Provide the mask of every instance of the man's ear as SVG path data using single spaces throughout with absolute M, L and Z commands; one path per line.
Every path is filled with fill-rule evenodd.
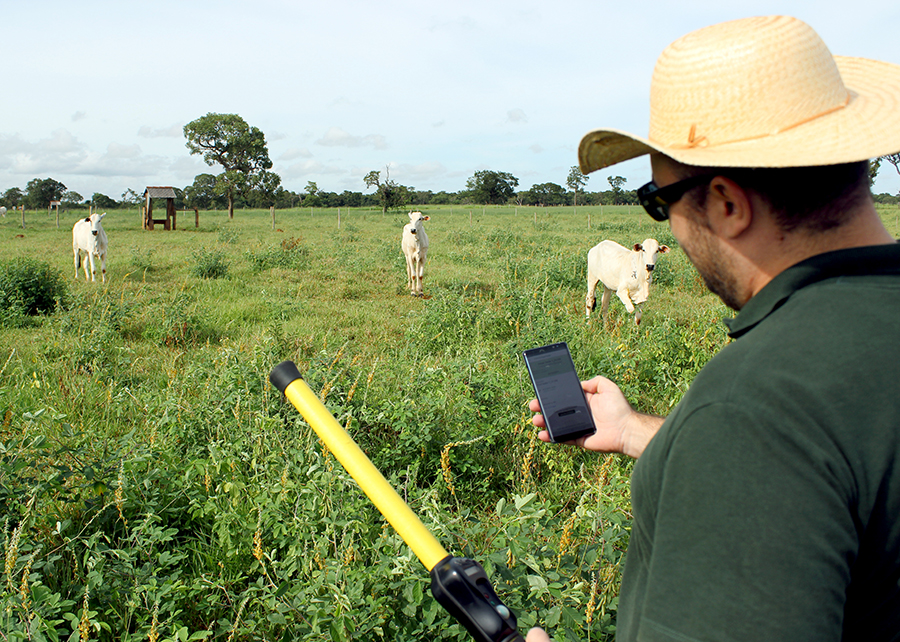
M 747 191 L 736 182 L 724 176 L 717 176 L 710 182 L 706 210 L 711 228 L 724 238 L 736 238 L 748 229 L 753 220 L 754 212 L 752 201 Z

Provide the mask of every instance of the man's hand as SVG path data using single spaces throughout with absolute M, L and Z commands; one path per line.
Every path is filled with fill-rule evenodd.
M 550 642 L 550 638 L 542 629 L 538 628 L 532 628 L 528 633 L 526 637 L 526 642 Z
M 599 376 L 581 383 L 597 429 L 595 434 L 569 442 L 593 451 L 622 453 L 637 459 L 664 421 L 662 417 L 647 415 L 634 411 L 617 385 L 605 377 Z M 531 421 L 537 428 L 546 428 L 542 414 L 536 414 Z M 529 404 L 529 409 L 533 412 L 540 413 L 540 405 L 534 398 Z M 546 442 L 551 441 L 547 430 L 542 430 L 537 437 Z

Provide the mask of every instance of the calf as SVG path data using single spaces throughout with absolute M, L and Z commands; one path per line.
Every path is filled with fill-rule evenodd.
M 404 226 L 402 234 L 401 248 L 405 256 L 408 281 L 408 286 L 413 296 L 423 296 L 423 286 L 424 270 L 429 242 L 423 225 L 424 221 L 430 220 L 429 216 L 424 216 L 420 211 L 409 212 L 410 222 Z
M 628 313 L 634 313 L 636 325 L 640 323 L 641 310 L 634 305 L 640 305 L 648 299 L 651 280 L 658 254 L 668 252 L 669 248 L 648 237 L 642 244 L 637 244 L 630 250 L 610 240 L 604 240 L 588 252 L 586 315 L 589 319 L 595 304 L 595 289 L 599 280 L 604 288 L 601 300 L 601 317 L 605 316 L 608 306 L 610 296 L 614 291 L 625 306 Z
M 83 252 L 83 263 L 86 280 L 95 281 L 95 257 L 99 258 L 101 263 L 101 278 L 105 283 L 106 261 L 108 242 L 107 236 L 101 222 L 106 213 L 100 214 L 94 213 L 88 218 L 78 220 L 73 227 L 73 247 L 75 271 L 75 278 L 78 279 L 78 270 Z M 90 274 L 87 273 L 90 264 Z

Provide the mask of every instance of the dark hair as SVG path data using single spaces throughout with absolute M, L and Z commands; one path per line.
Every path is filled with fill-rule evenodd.
M 675 170 L 681 179 L 696 175 L 713 173 L 729 178 L 742 187 L 758 194 L 771 208 L 781 229 L 786 232 L 801 228 L 816 232 L 826 231 L 845 223 L 852 208 L 869 196 L 868 160 L 851 163 L 825 166 L 787 168 L 708 168 L 675 163 Z M 688 203 L 697 209 L 703 209 L 708 189 L 695 188 L 685 195 Z

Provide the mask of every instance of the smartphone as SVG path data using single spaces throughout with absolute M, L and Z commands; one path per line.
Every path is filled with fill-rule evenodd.
M 565 341 L 524 351 L 523 355 L 548 432 L 553 442 L 565 442 L 595 433 L 596 429 L 568 347 Z

